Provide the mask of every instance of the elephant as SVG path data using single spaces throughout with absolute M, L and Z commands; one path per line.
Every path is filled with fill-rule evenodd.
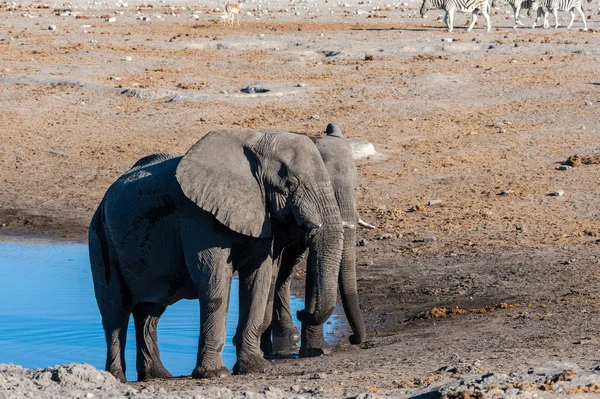
M 373 229 L 375 227 L 360 219 L 355 205 L 354 192 L 357 185 L 358 174 L 354 161 L 351 147 L 345 140 L 341 130 L 337 125 L 329 124 L 326 129 L 326 137 L 311 137 L 323 160 L 328 173 L 341 214 L 344 228 L 344 243 L 339 278 L 340 293 L 346 316 L 352 331 L 349 339 L 352 344 L 358 344 L 366 341 L 366 330 L 359 306 L 356 277 L 356 230 L 357 226 Z M 305 235 L 296 229 L 287 228 L 275 235 L 274 256 L 276 264 L 276 272 L 264 322 L 265 330 L 261 338 L 261 348 L 266 355 L 281 357 L 291 355 L 300 337 L 293 323 L 290 308 L 290 279 L 294 266 L 299 263 L 308 247 Z M 300 357 L 312 357 L 329 353 L 330 349 L 324 338 L 323 325 L 309 325 L 302 323 Z M 314 298 L 312 276 L 307 274 L 305 298 Z
M 182 156 L 156 154 L 142 159 L 110 186 L 93 217 L 89 229 L 89 251 L 95 294 L 102 320 L 107 346 L 106 370 L 125 382 L 124 350 L 129 316 L 134 315 L 137 348 L 136 365 L 138 380 L 172 377 L 160 360 L 156 329 L 160 318 L 167 307 L 181 299 L 199 299 L 201 317 L 197 362 L 191 376 L 195 378 L 211 378 L 230 374 L 222 361 L 231 277 L 235 270 L 239 274 L 240 338 L 236 347 L 237 360 L 233 368 L 235 374 L 264 372 L 270 363 L 261 356 L 260 340 L 273 273 L 273 230 L 278 225 L 292 226 L 305 234 L 308 248 L 307 271 L 314 285 L 306 302 L 309 306 L 297 313 L 301 322 L 314 326 L 322 324 L 330 317 L 336 304 L 337 282 L 344 241 L 342 218 L 325 165 L 315 145 L 308 137 L 286 132 L 246 130 L 220 130 L 207 133 Z

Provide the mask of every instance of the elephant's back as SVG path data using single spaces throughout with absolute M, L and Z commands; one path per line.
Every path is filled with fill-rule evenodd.
M 185 198 L 175 177 L 175 170 L 182 157 L 162 157 L 151 156 L 140 159 L 128 172 L 123 175 L 110 187 L 105 196 L 104 201 L 105 226 L 110 232 L 115 241 L 123 240 L 130 243 L 138 241 L 134 236 L 140 236 L 139 240 L 162 219 L 174 216 Z

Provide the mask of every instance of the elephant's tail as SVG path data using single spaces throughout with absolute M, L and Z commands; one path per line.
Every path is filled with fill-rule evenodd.
M 104 200 L 102 200 L 95 213 L 91 221 L 88 240 L 91 242 L 92 238 L 91 235 L 94 234 L 99 242 L 102 261 L 104 269 L 104 275 L 106 284 L 109 285 L 111 278 L 111 272 L 109 252 L 109 245 L 105 229 L 105 223 Z

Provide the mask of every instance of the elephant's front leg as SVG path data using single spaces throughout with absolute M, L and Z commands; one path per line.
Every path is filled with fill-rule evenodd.
M 230 374 L 223 362 L 222 355 L 226 337 L 226 323 L 232 274 L 232 266 L 229 260 L 229 251 L 221 249 L 211 249 L 201 252 L 191 259 L 186 259 L 190 273 L 197 287 L 200 306 L 201 321 L 197 364 L 192 374 L 192 378 L 207 378 L 224 377 Z
M 234 374 L 243 374 L 255 372 L 265 372 L 271 363 L 264 359 L 260 346 L 264 326 L 265 312 L 272 280 L 272 260 L 269 255 L 259 266 L 239 268 L 239 291 L 240 311 L 238 327 L 238 333 L 236 345 L 237 361 L 233 369 Z
M 307 325 L 306 323 L 302 323 L 301 334 L 301 347 L 299 353 L 300 357 L 317 357 L 331 353 L 331 349 L 325 340 L 324 337 L 323 325 L 313 326 Z M 305 298 L 314 298 L 315 281 L 313 275 L 307 271 L 305 294 Z M 307 303 L 307 308 L 309 308 Z
M 288 356 L 295 350 L 300 337 L 299 332 L 293 322 L 290 303 L 290 297 L 291 275 L 295 266 L 300 262 L 303 257 L 306 250 L 306 246 L 299 243 L 295 243 L 285 248 L 280 258 L 280 267 L 276 282 L 273 305 L 271 312 L 272 318 L 272 343 L 273 351 L 275 356 Z M 271 339 L 270 330 L 268 339 Z

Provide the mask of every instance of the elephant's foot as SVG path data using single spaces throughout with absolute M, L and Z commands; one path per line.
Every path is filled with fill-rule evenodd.
M 274 352 L 273 345 L 270 335 L 265 333 L 261 337 L 261 342 L 260 346 L 262 351 L 265 358 L 269 358 L 274 356 Z
M 157 365 L 153 365 L 142 370 L 138 370 L 138 381 L 146 381 L 154 379 L 166 379 L 173 378 L 172 374 L 161 364 Z
M 273 332 L 272 343 L 274 356 L 279 357 L 283 357 L 288 356 L 295 352 L 298 348 L 297 344 L 300 338 L 299 332 L 295 328 L 292 330 L 289 329 L 277 332 L 275 331 Z
M 331 352 L 331 347 L 326 343 L 323 338 L 320 343 L 315 344 L 309 343 L 305 345 L 304 342 L 301 346 L 299 353 L 299 357 L 317 357 L 330 354 Z
M 127 382 L 124 371 L 119 367 L 120 368 L 107 368 L 106 370 L 122 383 L 126 383 Z
M 215 369 L 209 369 L 205 367 L 197 367 L 193 370 L 192 374 L 192 378 L 199 379 L 204 379 L 225 378 L 231 374 L 230 370 L 223 366 Z
M 271 367 L 271 363 L 263 358 L 262 356 L 255 354 L 239 354 L 237 361 L 233 368 L 233 373 L 236 374 L 264 373 Z

